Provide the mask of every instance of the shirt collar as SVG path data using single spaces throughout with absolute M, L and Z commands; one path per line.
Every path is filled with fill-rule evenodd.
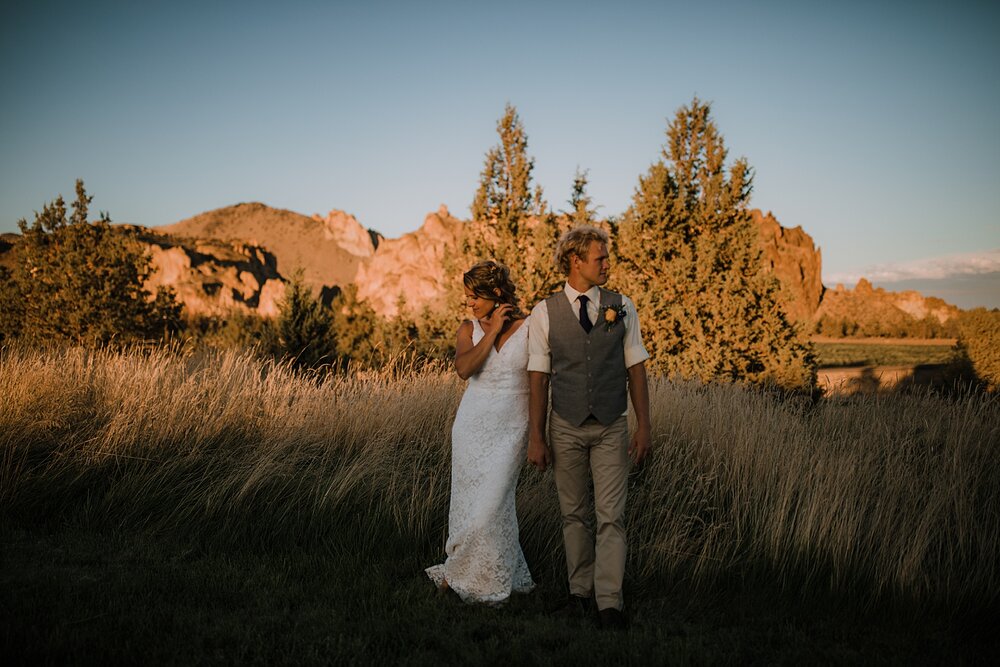
M 586 295 L 592 303 L 599 304 L 600 288 L 596 285 L 593 286 L 585 292 L 579 292 L 567 282 L 564 286 L 564 291 L 571 303 L 575 302 L 581 294 Z

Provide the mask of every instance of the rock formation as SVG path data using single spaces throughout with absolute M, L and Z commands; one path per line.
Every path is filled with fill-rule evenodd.
M 173 285 L 189 313 L 217 313 L 223 304 L 216 296 L 219 284 L 227 285 L 226 295 L 239 284 L 239 275 L 220 265 L 213 265 L 193 259 L 209 239 L 215 239 L 217 256 L 225 246 L 266 249 L 273 262 L 273 274 L 268 280 L 287 280 L 295 269 L 301 268 L 306 282 L 315 294 L 329 296 L 351 282 L 358 286 L 358 296 L 384 317 L 396 316 L 401 299 L 413 313 L 441 298 L 445 291 L 443 262 L 446 249 L 456 245 L 462 222 L 453 216 L 444 205 L 426 217 L 421 228 L 397 239 L 384 239 L 379 234 L 363 228 L 353 216 L 336 210 L 323 217 L 316 215 L 309 217 L 259 204 L 238 204 L 198 215 L 173 225 L 157 228 L 158 238 L 149 240 L 155 271 L 152 285 Z M 272 315 L 277 311 L 273 301 L 284 293 L 275 283 L 264 291 L 257 311 L 262 315 Z M 191 261 L 198 267 L 202 278 L 191 277 Z M 245 300 L 234 297 L 239 304 L 250 304 Z M 199 291 L 199 280 L 205 287 Z
M 783 228 L 769 211 L 766 215 L 756 209 L 751 212 L 753 220 L 757 223 L 765 266 L 777 277 L 785 294 L 786 310 L 793 319 L 800 322 L 808 322 L 819 306 L 823 293 L 821 274 L 822 262 L 820 249 L 816 248 L 812 239 L 801 227 Z
M 355 217 L 339 210 L 331 210 L 325 219 L 318 214 L 313 214 L 312 219 L 323 224 L 325 240 L 334 242 L 348 252 L 358 257 L 367 258 L 372 256 L 381 237 L 372 231 L 364 229 L 358 222 Z
M 341 286 L 355 281 L 359 266 L 375 252 L 375 245 L 371 235 L 351 216 L 339 211 L 331 211 L 325 219 L 317 215 L 310 217 L 258 203 L 245 203 L 206 212 L 175 224 L 157 228 L 158 232 L 183 238 L 212 239 L 223 241 L 237 241 L 264 247 L 276 258 L 278 272 L 287 279 L 298 270 L 302 270 L 304 282 L 318 295 L 324 287 Z
M 874 288 L 868 280 L 861 278 L 853 289 L 846 289 L 842 284 L 826 291 L 819 307 L 813 316 L 813 321 L 841 324 L 846 330 L 842 333 L 875 336 L 907 331 L 914 321 L 930 318 L 941 325 L 958 316 L 959 309 L 936 297 L 925 297 L 916 291 L 890 292 L 882 288 Z
M 445 290 L 442 262 L 445 250 L 456 243 L 462 222 L 451 215 L 443 204 L 438 211 L 427 216 L 421 229 L 397 239 L 382 240 L 371 261 L 361 264 L 356 279 L 359 297 L 367 301 L 378 314 L 391 317 L 397 314 L 399 298 L 403 297 L 411 313 L 441 298 Z M 764 254 L 765 266 L 777 276 L 786 295 L 789 311 L 795 320 L 807 322 L 818 307 L 823 290 L 821 279 L 821 252 L 815 246 L 811 237 L 799 227 L 783 228 L 770 212 L 765 215 L 754 209 L 752 215 L 759 228 L 760 241 Z
M 410 312 L 416 312 L 440 298 L 445 293 L 443 260 L 446 249 L 456 244 L 462 222 L 452 216 L 445 205 L 441 205 L 438 211 L 427 215 L 420 229 L 396 239 L 383 239 L 371 260 L 360 267 L 356 279 L 359 298 L 366 301 L 378 314 L 391 318 L 397 314 L 401 296 Z
M 914 290 L 892 293 L 894 304 L 897 308 L 907 313 L 916 319 L 921 319 L 933 317 L 943 324 L 960 314 L 958 308 L 937 297 L 926 297 Z
M 284 281 L 277 271 L 275 257 L 261 247 L 238 241 L 225 241 L 201 239 L 185 240 L 156 233 L 146 228 L 137 228 L 139 240 L 145 245 L 151 259 L 153 271 L 145 286 L 150 292 L 164 285 L 173 288 L 189 315 L 224 315 L 234 309 L 252 310 L 263 316 L 275 316 L 278 311 L 278 303 L 284 294 Z

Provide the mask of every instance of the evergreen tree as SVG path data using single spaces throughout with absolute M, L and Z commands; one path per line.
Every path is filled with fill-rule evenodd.
M 448 305 L 460 308 L 462 292 L 460 274 L 479 260 L 493 259 L 507 266 L 518 289 L 522 305 L 527 308 L 548 295 L 561 283 L 562 277 L 553 265 L 552 256 L 557 239 L 569 223 L 558 218 L 549 210 L 541 188 L 532 183 L 533 159 L 527 155 L 528 138 L 516 109 L 508 104 L 497 125 L 500 143 L 487 152 L 479 186 L 472 205 L 473 219 L 465 228 L 458 252 L 447 260 L 446 268 L 452 277 L 449 283 L 454 286 L 449 292 Z
M 565 213 L 570 217 L 573 226 L 588 225 L 595 225 L 596 215 L 596 210 L 592 208 L 592 199 L 587 192 L 588 178 L 588 171 L 577 168 L 574 178 L 569 203 L 571 209 Z
M 532 173 L 535 160 L 527 155 L 528 139 L 516 108 L 508 103 L 502 116 L 496 125 L 501 143 L 488 151 L 477 192 L 472 205 L 473 220 L 489 221 L 508 227 L 512 237 L 516 236 L 520 223 L 532 213 L 539 213 L 544 204 L 540 187 L 532 188 Z
M 690 106 L 681 107 L 669 126 L 663 156 L 641 177 L 631 205 L 622 218 L 616 237 L 615 258 L 620 264 L 617 280 L 636 301 L 652 366 L 662 371 L 700 379 L 775 383 L 784 387 L 812 387 L 815 379 L 815 361 L 808 341 L 780 307 L 778 280 L 764 271 L 757 236 L 748 208 L 753 176 L 745 159 L 737 160 L 726 170 L 727 150 L 710 114 L 710 107 L 695 98 Z
M 332 319 L 332 328 L 335 333 L 337 354 L 340 359 L 362 368 L 367 368 L 379 365 L 386 355 L 385 332 L 386 325 L 370 305 L 358 298 L 356 284 L 347 284 L 331 303 Z
M 23 236 L 17 248 L 18 264 L 14 278 L 20 298 L 20 334 L 31 341 L 68 341 L 80 344 L 99 344 L 158 338 L 179 328 L 180 307 L 171 291 L 163 289 L 152 296 L 143 286 L 151 271 L 150 263 L 134 233 L 128 229 L 112 227 L 106 212 L 95 223 L 88 222 L 88 207 L 93 198 L 87 195 L 82 179 L 77 181 L 72 213 L 69 217 L 62 196 L 44 206 L 30 227 L 23 218 L 18 224 Z
M 291 277 L 280 305 L 275 328 L 276 339 L 272 344 L 272 352 L 277 356 L 291 361 L 293 366 L 300 369 L 316 369 L 326 366 L 336 366 L 340 360 L 337 353 L 337 342 L 334 333 L 332 312 L 314 297 L 304 281 L 302 272 L 298 271 Z

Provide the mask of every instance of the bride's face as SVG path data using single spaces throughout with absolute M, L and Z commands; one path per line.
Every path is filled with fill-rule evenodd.
M 467 307 L 471 310 L 473 317 L 477 319 L 483 319 L 489 316 L 497 305 L 497 301 L 485 298 L 477 295 L 469 288 L 465 287 L 464 289 Z

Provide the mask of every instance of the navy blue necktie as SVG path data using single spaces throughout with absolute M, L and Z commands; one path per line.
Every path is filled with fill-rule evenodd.
M 581 325 L 585 331 L 589 334 L 593 326 L 589 317 L 587 306 L 589 299 L 586 295 L 581 294 L 578 298 L 580 304 L 579 319 Z

